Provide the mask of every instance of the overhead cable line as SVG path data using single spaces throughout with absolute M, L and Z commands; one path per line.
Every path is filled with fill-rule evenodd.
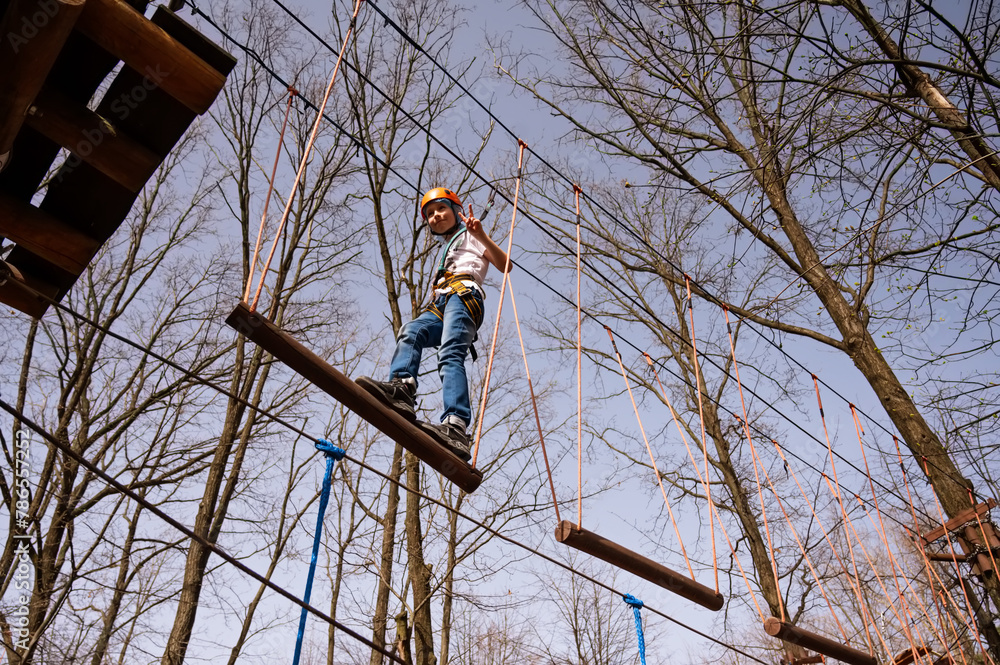
M 65 455 L 75 461 L 116 491 L 140 505 L 191 540 L 196 542 L 242 572 L 298 606 L 330 624 L 330 625 L 401 665 L 408 665 L 390 651 L 384 649 L 327 614 L 299 598 L 294 594 L 240 561 L 217 545 L 170 516 L 142 495 L 117 480 L 71 446 L 59 440 L 20 411 L 0 398 L 0 408 L 28 427 Z
M 72 317 L 133 348 L 192 379 L 197 383 L 209 388 L 314 443 L 317 438 L 282 418 L 173 361 L 93 320 L 46 295 L 24 285 L 20 286 Z M 520 548 L 604 589 L 621 596 L 622 592 L 522 542 L 504 534 L 496 529 L 440 500 L 413 488 L 349 454 L 345 454 L 343 458 L 408 492 L 457 516 L 510 544 Z M 109 483 L 113 487 L 145 506 L 186 535 L 191 532 L 168 516 L 164 516 L 158 508 L 135 496 L 133 492 L 113 479 L 79 454 L 58 442 L 18 411 L 0 399 L 0 407 L 38 430 L 40 435 L 61 450 L 71 450 L 68 454 Z M 648 610 L 686 630 L 764 665 L 766 662 L 734 646 L 705 633 L 655 608 L 647 606 Z M 279 592 L 325 621 L 333 620 L 292 595 L 283 589 Z M 205 545 L 228 561 L 231 557 L 218 547 L 208 543 L 195 534 L 190 537 Z M 259 580 L 259 574 L 236 561 L 237 567 Z
M 353 71 L 370 87 L 377 92 L 397 110 L 424 132 L 432 141 L 438 145 L 457 161 L 467 168 L 469 172 L 485 183 L 490 184 L 489 180 L 453 150 L 439 139 L 431 130 L 410 114 L 393 98 L 384 91 L 368 77 L 349 62 L 345 62 L 346 66 Z M 406 41 L 428 56 L 436 66 L 466 94 L 473 98 L 476 103 L 487 112 L 494 121 L 516 138 L 511 130 L 491 112 L 446 69 L 429 54 L 373 2 L 368 2 L 385 20 L 387 25 L 392 25 Z M 598 202 L 584 192 L 584 196 L 608 215 L 632 235 L 679 272 L 683 272 L 654 248 L 630 227 L 614 216 Z M 297 23 L 329 50 L 335 53 L 333 47 L 308 26 L 305 22 L 279 0 L 272 0 Z M 816 436 L 808 432 L 772 403 L 748 388 L 751 394 L 792 425 L 814 440 L 818 445 L 823 446 Z M 616 282 L 605 275 L 589 262 L 585 262 L 590 270 L 635 305 L 643 309 L 633 297 L 617 286 Z M 552 240 L 568 251 L 571 249 L 531 214 L 525 211 L 523 215 Z M 671 333 L 683 344 L 690 345 L 690 341 L 674 330 L 651 311 L 645 310 L 660 326 Z M 811 371 L 760 332 L 751 327 L 754 331 L 802 369 L 813 375 Z M 573 182 L 548 162 L 540 155 L 529 147 L 528 151 L 555 173 L 568 182 Z M 387 170 L 398 176 L 417 191 L 416 186 L 411 183 L 395 169 L 380 161 Z M 863 473 L 858 466 L 838 453 L 834 454 L 858 473 Z M 704 356 L 712 365 L 732 378 L 728 371 L 709 356 Z M 821 383 L 842 400 L 850 405 L 847 399 L 824 381 L 819 379 Z M 902 501 L 903 497 L 877 480 L 879 486 L 890 495 L 894 495 Z M 727 306 L 724 302 L 713 296 L 706 299 L 720 306 Z M 691 280 L 703 294 L 711 296 L 710 292 L 693 280 Z M 548 287 L 546 283 L 529 270 L 528 273 L 532 278 Z M 510 204 L 510 199 L 501 191 L 501 196 Z M 873 422 L 878 422 L 862 411 L 860 411 Z M 919 509 L 930 519 L 930 515 L 921 508 Z M 690 384 L 685 378 L 676 377 L 684 382 Z M 587 314 L 603 326 L 597 318 Z M 234 39 L 224 32 L 227 39 Z M 212 25 L 221 31 L 214 21 Z M 884 430 L 891 435 L 890 431 L 879 425 Z M 793 453 L 793 458 L 802 459 Z M 761 433 L 758 428 L 754 425 L 754 429 Z M 360 140 L 352 137 L 356 143 Z M 521 266 L 515 261 L 511 261 L 516 265 Z M 338 124 L 338 129 L 344 131 Z M 633 348 L 639 349 L 630 343 Z M 807 463 L 810 468 L 816 469 Z M 932 463 L 935 468 L 941 469 Z M 628 339 L 622 339 L 628 343 Z M 372 152 L 366 149 L 369 154 Z
M 443 65 L 435 58 L 418 44 L 411 36 L 380 8 L 374 0 L 369 0 L 368 4 L 380 15 L 387 25 L 392 26 L 401 37 L 422 53 L 484 111 L 495 122 L 506 131 L 513 138 L 520 140 L 517 134 L 505 124 L 470 91 Z M 675 263 L 665 256 L 632 228 L 612 213 L 599 202 L 584 191 L 585 198 L 603 212 L 638 241 L 680 274 L 685 273 Z M 529 147 L 529 153 L 570 186 L 577 187 L 576 183 L 568 176 L 551 164 L 540 154 Z M 747 326 L 787 358 L 805 371 L 814 374 L 807 367 L 791 355 L 779 345 L 752 326 Z M 328 48 L 333 48 L 278 0 L 273 1 Z M 706 299 L 721 307 L 729 305 L 696 281 L 691 280 Z M 846 404 L 853 403 L 820 377 L 819 382 Z M 859 408 L 859 412 L 887 434 L 893 437 L 893 432 Z M 463 161 L 466 166 L 478 177 L 485 182 L 490 182 Z M 442 146 L 451 155 L 457 158 L 454 152 L 442 144 L 434 137 L 435 142 Z M 373 88 L 379 91 L 388 100 L 395 105 L 395 102 L 376 86 L 371 84 Z M 936 469 L 950 476 L 953 475 L 931 462 Z M 537 227 L 539 224 L 531 215 L 525 214 Z M 963 484 L 964 479 L 951 477 L 955 481 Z M 766 404 L 776 411 L 775 407 L 765 400 Z M 856 470 L 861 471 L 857 467 L 851 464 Z M 429 130 L 424 130 L 430 135 Z

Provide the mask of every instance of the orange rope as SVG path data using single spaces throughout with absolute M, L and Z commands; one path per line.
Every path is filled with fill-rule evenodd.
M 357 17 L 364 0 L 356 0 L 354 9 L 349 26 L 332 75 L 317 113 L 316 119 L 308 141 L 305 147 L 295 179 L 289 193 L 273 244 L 262 270 L 262 275 L 249 309 L 255 311 L 265 280 L 270 265 L 287 221 L 295 196 L 308 162 L 310 154 L 321 125 L 324 119 L 324 112 L 333 88 L 342 60 L 355 26 Z
M 684 444 L 697 476 L 698 482 L 704 482 L 702 475 L 694 456 L 687 438 L 681 426 L 679 417 L 669 397 L 662 384 L 651 358 L 648 353 L 643 353 L 645 358 L 652 371 L 659 387 L 662 398 L 667 405 L 680 436 Z M 750 596 L 763 622 L 766 617 L 757 600 L 747 576 L 744 570 L 726 529 L 713 503 L 709 503 L 710 509 L 719 520 L 720 527 L 728 545 L 733 559 L 736 563 L 747 587 Z
M 869 518 L 875 527 L 889 558 L 893 581 L 904 615 L 912 621 L 912 615 L 898 582 L 896 559 L 889 543 L 877 495 L 871 475 L 864 444 L 862 437 L 864 432 L 854 404 L 849 403 L 856 431 L 869 485 L 872 495 L 876 514 L 878 518 L 877 526 L 869 513 Z M 917 646 L 909 630 L 910 622 L 903 622 L 901 628 L 904 634 L 910 642 L 915 654 Z M 862 508 L 868 513 L 867 509 L 862 503 Z M 890 597 L 890 607 L 894 606 Z
M 605 325 L 606 330 L 619 363 L 622 374 L 644 442 L 659 486 L 662 494 L 674 529 L 689 571 L 690 577 L 694 579 L 694 573 L 680 534 L 674 515 L 663 484 L 661 475 L 657 467 L 647 436 L 645 432 L 633 393 L 623 363 L 621 355 L 618 349 L 611 328 Z
M 284 137 L 290 114 L 294 97 L 298 95 L 298 91 L 294 87 L 288 86 L 289 94 L 286 107 L 286 111 L 281 129 L 274 163 L 265 199 L 261 221 L 254 251 L 252 256 L 243 298 L 243 302 L 248 302 L 256 267 L 256 263 L 259 256 L 263 238 L 271 195 L 273 191 L 277 168 L 279 163 Z
M 517 312 L 512 280 L 509 291 L 513 313 L 524 362 L 529 391 L 545 465 L 553 500 L 556 515 L 557 523 L 561 522 L 559 508 L 551 470 L 544 441 L 544 436 L 542 428 L 527 357 L 521 329 Z
M 941 604 L 949 599 L 958 610 L 961 616 L 961 608 L 951 597 L 950 593 L 941 581 L 926 554 L 926 550 L 923 540 L 919 534 L 920 524 L 915 511 L 912 495 L 899 444 L 898 438 L 894 434 L 893 439 L 897 452 L 897 456 L 906 492 L 912 518 L 914 522 L 916 535 L 914 542 L 923 560 L 930 590 L 939 622 L 944 632 L 946 612 L 942 613 Z M 955 637 L 955 644 L 959 647 L 964 665 L 968 665 L 965 654 L 961 648 L 957 633 L 949 618 L 948 625 L 950 626 Z M 938 637 L 944 650 L 950 651 L 947 641 L 942 633 Z M 940 583 L 942 588 L 939 592 L 935 592 L 935 578 Z M 946 599 L 940 602 L 939 596 Z M 920 598 L 914 591 L 914 597 Z M 925 609 L 925 614 L 929 614 Z
M 727 331 L 736 382 L 739 394 L 743 416 L 742 423 L 744 428 L 744 432 L 750 447 L 758 493 L 768 545 L 769 557 L 774 578 L 782 621 L 787 621 L 786 611 L 782 595 L 777 563 L 774 553 L 774 548 L 758 471 L 758 458 L 749 427 L 747 410 L 740 380 L 738 363 L 735 356 L 735 346 L 730 321 L 728 315 L 728 307 L 723 305 L 723 310 L 727 327 Z
M 706 496 L 710 505 L 711 504 L 709 460 L 706 427 L 705 428 L 702 394 L 703 389 L 699 364 L 698 364 L 693 311 L 693 300 L 690 285 L 690 277 L 684 274 L 687 290 L 688 307 L 690 318 L 691 327 L 690 331 L 692 344 L 692 361 L 695 373 L 699 411 L 699 415 L 701 422 L 702 439 L 704 455 Z M 710 528 L 712 540 L 712 553 L 716 592 L 719 593 L 719 579 L 716 548 L 713 511 L 709 510 Z
M 576 233 L 577 253 L 576 257 L 577 297 L 576 307 L 577 311 L 577 373 L 578 377 L 577 394 L 577 415 L 578 449 L 577 471 L 578 487 L 578 507 L 577 525 L 582 529 L 582 386 L 582 303 L 581 280 L 581 224 L 580 195 L 583 189 L 578 185 L 574 184 L 574 188 L 576 215 Z
M 833 486 L 824 473 L 824 478 L 837 500 L 840 507 L 844 524 L 844 529 L 854 574 L 860 607 L 862 608 L 862 619 L 866 626 L 866 635 L 869 641 L 870 652 L 875 649 L 867 632 L 868 626 L 866 618 L 868 611 L 867 605 L 864 601 L 861 593 L 862 587 L 849 528 L 850 520 L 845 507 L 842 496 L 839 490 L 840 486 L 832 451 L 832 446 L 827 427 L 818 384 L 818 377 L 812 373 L 822 425 L 828 449 L 830 463 L 834 478 Z
M 474 469 L 477 461 L 488 396 L 489 387 L 499 330 L 500 321 L 507 284 L 509 280 L 509 272 L 504 272 L 503 274 L 494 331 L 492 336 L 479 412 L 479 416 L 475 435 L 471 465 Z M 518 164 L 511 222 L 510 226 L 507 250 L 508 261 L 511 261 L 510 256 L 519 200 L 519 195 L 523 170 L 523 159 L 524 151 L 527 145 L 524 141 L 518 139 Z
M 794 471 L 790 466 L 776 440 L 771 441 L 782 460 L 787 473 L 791 476 L 804 499 L 805 503 L 810 509 L 814 519 L 824 535 L 825 540 L 843 572 L 858 600 L 859 604 L 864 603 L 860 589 L 856 586 L 847 566 L 832 541 L 829 533 L 823 524 L 822 520 L 816 512 L 808 496 Z M 866 634 L 869 651 L 873 651 L 874 647 L 870 637 Z M 826 474 L 821 474 L 826 481 Z
M 786 520 L 803 556 L 826 603 L 834 620 L 844 639 L 845 644 L 849 642 L 849 638 L 837 616 L 831 601 L 827 595 L 820 577 L 812 563 L 807 550 L 802 542 L 780 497 L 765 465 L 761 461 L 761 467 L 770 488 Z M 785 612 L 779 584 L 778 590 L 779 600 L 783 617 Z

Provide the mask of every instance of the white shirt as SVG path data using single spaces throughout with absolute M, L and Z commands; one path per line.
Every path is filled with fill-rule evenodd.
M 482 287 L 489 267 L 489 263 L 485 256 L 486 246 L 475 238 L 466 230 L 456 242 L 452 245 L 444 262 L 444 270 L 454 274 L 465 274 L 471 276 L 476 282 L 464 282 L 474 287 L 485 297 Z M 442 245 L 442 250 L 452 240 L 453 236 L 438 236 L 438 240 Z M 447 294 L 447 290 L 435 289 L 435 295 Z M 440 264 L 440 253 L 434 267 Z

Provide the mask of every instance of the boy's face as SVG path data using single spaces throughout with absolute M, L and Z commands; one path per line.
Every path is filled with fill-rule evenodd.
M 453 208 L 449 202 L 442 200 L 436 200 L 428 204 L 424 210 L 427 222 L 433 232 L 438 233 L 447 233 L 457 222 Z

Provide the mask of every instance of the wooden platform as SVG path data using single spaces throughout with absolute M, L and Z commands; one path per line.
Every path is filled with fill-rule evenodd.
M 290 336 L 261 314 L 250 311 L 248 306 L 241 301 L 226 320 L 227 324 L 274 356 L 303 377 L 354 412 L 415 455 L 461 489 L 470 493 L 475 491 L 482 482 L 482 472 L 471 467 L 446 449 L 437 444 L 431 437 L 396 412 L 389 409 L 350 379 Z
M 146 0 L 0 0 L 4 35 L 15 37 L 0 40 L 0 205 L 0 234 L 13 248 L 3 259 L 19 271 L 26 285 L 56 300 L 64 296 L 107 240 L 125 220 L 141 190 L 196 117 L 208 110 L 237 61 L 169 10 L 159 6 L 151 19 L 145 18 Z M 0 287 L 0 301 L 37 318 L 43 315 L 49 304 L 10 281 Z M 89 108 L 96 91 L 107 87 L 95 109 Z M 104 81 L 121 62 L 121 69 L 108 85 Z M 49 174 L 42 200 L 35 197 Z M 70 152 L 66 159 L 59 157 L 62 148 Z
M 555 534 L 557 541 L 605 561 L 619 568 L 632 573 L 713 611 L 718 611 L 723 607 L 725 599 L 721 594 L 649 559 L 568 521 L 562 521 L 556 528 Z

